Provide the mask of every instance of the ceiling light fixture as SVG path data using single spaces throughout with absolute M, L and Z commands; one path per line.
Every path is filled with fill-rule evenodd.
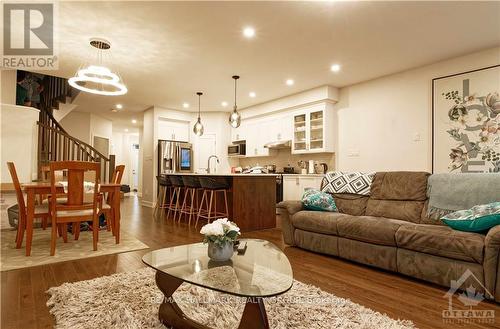
M 121 104 L 116 104 L 116 109 L 122 109 L 123 107 L 123 105 Z
M 332 64 L 330 68 L 332 72 L 339 72 L 340 70 L 340 65 L 338 64 Z
M 255 29 L 252 27 L 245 27 L 243 31 L 243 35 L 247 38 L 253 38 L 255 35 Z
M 119 75 L 113 72 L 102 64 L 103 54 L 108 55 L 108 52 L 111 47 L 110 43 L 103 39 L 97 39 L 95 38 L 90 40 L 90 45 L 96 49 L 97 57 L 97 65 L 90 65 L 80 69 L 76 72 L 75 76 L 69 79 L 68 82 L 71 86 L 82 91 L 100 95 L 113 96 L 126 94 L 128 90 Z
M 222 107 L 227 107 L 228 106 L 228 102 L 224 101 L 221 103 Z
M 203 94 L 202 92 L 198 92 L 196 93 L 198 96 L 198 108 L 199 106 L 198 117 L 197 121 L 195 124 L 193 128 L 193 132 L 198 136 L 202 136 L 204 132 L 204 128 L 202 123 L 201 122 L 201 97 Z
M 237 110 L 237 100 L 236 102 L 237 96 L 237 81 L 240 77 L 236 75 L 232 76 L 234 80 L 234 102 L 233 111 L 230 115 L 229 120 L 230 125 L 234 128 L 238 128 L 240 126 L 241 122 L 241 115 Z
M 249 97 L 254 98 L 256 97 L 256 93 L 254 92 L 250 92 L 249 95 Z
M 137 121 L 136 119 L 132 119 L 131 121 L 134 125 L 135 123 L 136 125 Z
M 294 80 L 292 79 L 287 79 L 286 82 L 287 85 L 290 86 L 294 85 Z
M 189 103 L 186 103 L 186 102 L 182 104 L 183 108 L 189 108 L 190 104 L 189 106 Z

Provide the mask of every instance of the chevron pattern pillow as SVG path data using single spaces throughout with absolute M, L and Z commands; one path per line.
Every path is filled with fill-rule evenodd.
M 375 172 L 370 173 L 354 172 L 329 172 L 324 176 L 322 184 L 321 191 L 331 193 L 348 193 L 362 195 L 370 195 L 370 190 L 371 184 L 375 175 Z

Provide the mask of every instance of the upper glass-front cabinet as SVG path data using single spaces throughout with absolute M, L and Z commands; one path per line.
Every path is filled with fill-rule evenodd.
M 333 142 L 334 128 L 333 115 L 327 115 L 331 112 L 333 112 L 333 108 L 329 108 L 330 104 L 321 104 L 299 112 L 294 115 L 293 123 L 294 127 L 292 153 L 297 154 L 328 152 L 334 152 Z

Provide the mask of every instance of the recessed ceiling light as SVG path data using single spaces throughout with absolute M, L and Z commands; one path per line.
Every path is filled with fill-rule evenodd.
M 190 104 L 189 106 L 189 103 L 186 103 L 186 102 L 182 104 L 183 108 L 189 108 Z
M 224 107 L 227 107 L 228 106 L 228 102 L 224 101 L 220 104 Z
M 286 82 L 287 85 L 290 86 L 294 85 L 294 80 L 292 79 L 287 79 Z
M 255 35 L 255 29 L 252 27 L 245 27 L 243 30 L 243 35 L 247 38 L 253 38 Z
M 130 130 L 126 129 L 123 131 L 127 132 Z
M 339 72 L 340 70 L 340 65 L 338 64 L 332 64 L 330 68 L 332 72 Z
M 250 92 L 249 95 L 250 97 L 255 98 L 256 97 L 256 93 L 254 92 Z
M 123 107 L 123 105 L 121 104 L 116 104 L 116 109 L 122 109 Z
M 131 121 L 134 125 L 135 123 L 136 125 L 137 121 L 136 119 L 132 119 Z

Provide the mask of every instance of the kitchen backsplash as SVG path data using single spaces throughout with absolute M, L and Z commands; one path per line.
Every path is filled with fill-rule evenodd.
M 243 167 L 250 166 L 250 167 L 259 165 L 260 166 L 268 165 L 272 164 L 276 165 L 276 170 L 281 172 L 285 166 L 291 165 L 295 168 L 295 172 L 300 173 L 300 169 L 298 163 L 300 160 L 307 162 L 310 160 L 320 163 L 326 163 L 328 167 L 328 171 L 335 170 L 335 153 L 302 154 L 291 154 L 289 149 L 281 149 L 283 150 L 278 150 L 275 156 L 260 157 L 250 158 L 239 158 L 239 164 Z

